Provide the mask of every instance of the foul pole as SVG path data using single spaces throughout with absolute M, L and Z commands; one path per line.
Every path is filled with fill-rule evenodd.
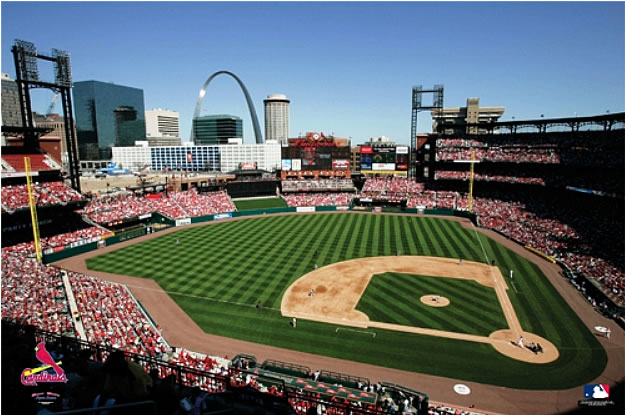
M 39 234 L 38 221 L 35 201 L 33 195 L 31 173 L 31 166 L 29 157 L 24 157 L 24 164 L 26 173 L 28 194 L 32 225 L 34 242 L 35 250 L 38 262 L 41 262 L 41 250 Z
M 475 154 L 475 150 L 473 150 L 471 154 L 470 174 L 469 181 L 469 192 L 468 211 L 472 213 L 473 195 L 472 197 L 473 188 L 474 174 Z

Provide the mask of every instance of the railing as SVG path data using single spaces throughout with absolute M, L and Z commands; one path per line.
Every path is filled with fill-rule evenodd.
M 328 395 L 308 393 L 286 384 L 278 372 L 270 374 L 255 374 L 249 371 L 242 371 L 240 375 L 252 375 L 265 386 L 277 386 L 281 391 L 275 395 L 249 386 L 237 385 L 237 372 L 232 368 L 227 376 L 178 365 L 147 356 L 124 352 L 125 357 L 140 365 L 147 372 L 156 370 L 159 378 L 173 375 L 179 385 L 187 387 L 198 387 L 205 392 L 212 393 L 232 392 L 241 399 L 243 403 L 253 404 L 269 409 L 274 409 L 278 406 L 289 409 L 290 413 L 302 413 L 297 410 L 296 405 L 311 407 L 321 405 L 336 415 L 359 414 L 375 414 L 382 415 L 392 413 L 391 409 L 361 402 L 354 396 L 353 400 L 339 402 Z M 93 343 L 40 330 L 32 326 L 27 326 L 5 320 L 2 320 L 3 335 L 10 336 L 12 329 L 18 335 L 32 335 L 37 342 L 43 341 L 52 349 L 59 347 L 67 353 L 77 355 L 82 352 L 89 351 L 88 359 L 103 362 L 117 349 L 112 347 Z M 97 408 L 89 408 L 82 410 L 63 412 L 69 414 L 81 414 L 100 410 Z M 276 361 L 268 361 L 278 364 L 301 368 L 307 367 Z M 146 405 L 150 408 L 150 403 L 140 402 L 133 405 Z M 366 380 L 366 378 L 351 377 Z M 423 414 L 428 412 L 418 412 Z
M 343 383 L 344 386 L 353 387 L 357 387 L 359 383 L 363 385 L 370 385 L 371 383 L 369 379 L 364 377 L 354 376 L 347 374 L 326 370 L 320 370 L 319 381 L 330 381 L 334 383 L 335 381 L 348 382 L 348 386 Z
M 311 373 L 310 367 L 291 363 L 275 360 L 268 359 L 263 362 L 261 366 L 264 370 L 268 370 L 276 372 L 279 372 L 291 375 L 302 376 L 308 377 Z

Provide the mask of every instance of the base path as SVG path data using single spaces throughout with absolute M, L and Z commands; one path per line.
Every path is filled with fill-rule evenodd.
M 508 287 L 498 268 L 485 264 L 448 258 L 412 256 L 389 256 L 385 257 L 372 257 L 350 260 L 329 265 L 306 274 L 294 282 L 286 291 L 282 299 L 281 312 L 283 316 L 300 318 L 328 323 L 361 328 L 375 327 L 384 329 L 491 344 L 499 352 L 509 357 L 529 363 L 543 364 L 556 360 L 559 355 L 557 348 L 546 339 L 532 333 L 524 332 L 507 294 Z M 374 274 L 394 272 L 418 275 L 474 280 L 480 284 L 495 289 L 501 307 L 510 329 L 493 332 L 489 337 L 371 321 L 367 315 L 355 309 Z M 521 336 L 526 346 L 532 343 L 539 343 L 544 351 L 537 354 L 515 344 Z

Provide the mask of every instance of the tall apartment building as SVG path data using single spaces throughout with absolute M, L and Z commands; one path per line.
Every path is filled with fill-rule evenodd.
M 179 126 L 179 113 L 174 111 L 160 109 L 145 110 L 146 136 L 149 146 L 176 146 L 181 144 L 181 140 Z
M 432 110 L 431 114 L 433 121 L 432 131 L 437 133 L 439 129 L 447 134 L 461 133 L 472 134 L 483 134 L 489 130 L 485 127 L 488 124 L 497 122 L 504 112 L 505 107 L 501 106 L 497 107 L 479 107 L 479 98 L 468 98 L 466 107 L 451 107 L 440 110 Z
M 232 115 L 222 114 L 220 115 L 213 115 L 198 117 L 193 120 L 193 125 L 195 141 L 194 145 L 205 145 L 228 144 L 228 139 L 233 138 L 242 138 L 243 134 L 242 119 Z
M 288 146 L 289 130 L 289 108 L 290 102 L 285 95 L 279 94 L 269 95 L 264 101 L 265 115 L 265 140 L 275 140 L 283 146 Z
M 134 145 L 134 141 L 146 139 L 145 121 L 144 96 L 142 89 L 91 80 L 91 81 L 74 82 L 73 97 L 80 160 L 110 160 L 112 155 L 112 146 Z

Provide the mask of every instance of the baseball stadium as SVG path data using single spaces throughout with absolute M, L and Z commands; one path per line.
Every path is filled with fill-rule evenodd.
M 117 396 L 117 405 L 131 413 L 175 413 L 178 400 L 201 396 L 208 405 L 203 413 L 374 414 L 515 414 L 608 413 L 622 405 L 625 327 L 623 188 L 625 112 L 596 116 L 494 123 L 499 134 L 440 131 L 420 137 L 412 149 L 391 143 L 373 143 L 351 150 L 344 140 L 313 133 L 282 148 L 282 168 L 275 172 L 243 169 L 222 175 L 176 172 L 152 172 L 146 177 L 81 178 L 82 192 L 67 184 L 52 157 L 38 147 L 5 147 L 2 152 L 2 291 L 3 357 L 3 408 L 7 413 L 28 412 L 28 381 L 50 386 L 45 391 L 71 397 L 76 411 L 108 396 L 86 380 L 77 391 L 48 382 L 50 377 L 74 374 L 90 380 L 90 371 L 122 364 L 155 389 Z M 583 406 L 585 387 L 597 384 L 611 391 L 606 407 Z M 48 365 L 35 368 L 30 344 L 46 351 Z M 351 169 L 349 156 L 356 152 L 360 169 Z M 171 399 L 166 385 L 179 393 Z M 530 125 L 533 132 L 516 131 Z

